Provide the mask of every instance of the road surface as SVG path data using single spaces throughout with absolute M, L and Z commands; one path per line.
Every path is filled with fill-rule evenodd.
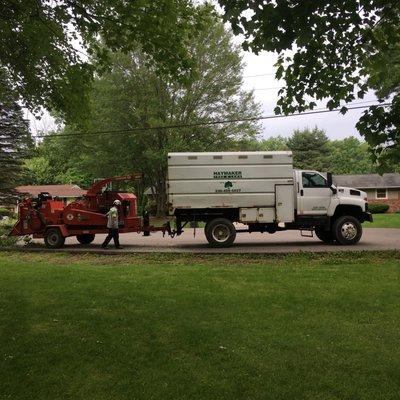
M 400 250 L 400 229 L 372 228 L 364 229 L 362 240 L 355 246 L 327 245 L 315 237 L 302 237 L 299 231 L 284 231 L 273 234 L 263 233 L 238 233 L 233 247 L 220 249 L 209 248 L 202 228 L 197 228 L 195 238 L 193 229 L 186 229 L 182 235 L 173 239 L 167 236 L 163 237 L 159 231 L 148 237 L 132 233 L 120 235 L 121 246 L 125 247 L 117 252 L 164 252 L 195 253 L 279 253 L 353 251 Z M 100 247 L 105 235 L 97 235 L 94 242 L 90 245 L 79 245 L 75 237 L 67 238 L 63 250 L 81 252 L 115 252 L 112 242 L 105 251 Z M 45 248 L 38 245 L 37 249 Z M 37 241 L 43 243 L 42 239 Z

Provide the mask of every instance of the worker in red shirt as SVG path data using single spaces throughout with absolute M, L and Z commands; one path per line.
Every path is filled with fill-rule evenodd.
M 107 227 L 109 232 L 107 236 L 102 245 L 102 248 L 106 248 L 106 247 L 112 238 L 114 240 L 115 248 L 118 249 L 122 249 L 119 243 L 119 229 L 118 220 L 119 222 L 118 213 L 118 208 L 121 204 L 120 200 L 115 200 L 112 206 L 107 214 L 106 213 L 107 219 Z

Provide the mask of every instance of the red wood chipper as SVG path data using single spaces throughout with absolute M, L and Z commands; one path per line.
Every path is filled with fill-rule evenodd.
M 54 248 L 62 247 L 66 237 L 75 236 L 80 244 L 90 244 L 94 239 L 96 234 L 107 233 L 107 219 L 106 214 L 115 200 L 120 200 L 119 213 L 119 221 L 120 233 L 160 231 L 171 233 L 170 224 L 167 223 L 160 227 L 150 226 L 148 219 L 137 216 L 137 199 L 135 194 L 109 190 L 109 183 L 116 181 L 128 181 L 140 179 L 141 173 L 135 173 L 131 175 L 115 177 L 104 179 L 93 184 L 82 198 L 65 205 L 62 201 L 52 198 L 48 193 L 42 193 L 36 198 L 25 198 L 18 206 L 18 220 L 9 235 L 17 236 L 33 235 L 34 238 L 43 238 L 47 247 Z

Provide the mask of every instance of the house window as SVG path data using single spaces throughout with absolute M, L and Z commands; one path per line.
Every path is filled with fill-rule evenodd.
M 386 199 L 387 197 L 387 189 L 385 188 L 381 189 L 376 189 L 376 198 L 379 199 Z

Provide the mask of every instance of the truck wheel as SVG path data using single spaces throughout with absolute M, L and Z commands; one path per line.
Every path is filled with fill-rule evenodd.
M 325 243 L 330 244 L 334 242 L 334 237 L 331 231 L 326 231 L 321 227 L 316 227 L 314 231 L 318 239 L 319 239 Z
M 44 239 L 46 247 L 51 248 L 59 248 L 63 246 L 65 241 L 65 239 L 58 228 L 50 228 L 45 232 Z
M 76 236 L 77 240 L 79 243 L 84 245 L 92 243 L 95 238 L 95 235 L 93 234 L 80 234 Z
M 236 237 L 236 230 L 233 224 L 230 220 L 223 218 L 217 218 L 207 223 L 205 229 L 205 234 L 208 241 L 211 246 L 216 247 L 228 247 L 232 245 Z
M 358 243 L 361 238 L 362 234 L 362 228 L 361 224 L 358 219 L 352 216 L 342 216 L 337 219 L 334 223 L 332 228 L 332 232 L 334 237 L 340 244 L 345 245 L 352 245 Z

